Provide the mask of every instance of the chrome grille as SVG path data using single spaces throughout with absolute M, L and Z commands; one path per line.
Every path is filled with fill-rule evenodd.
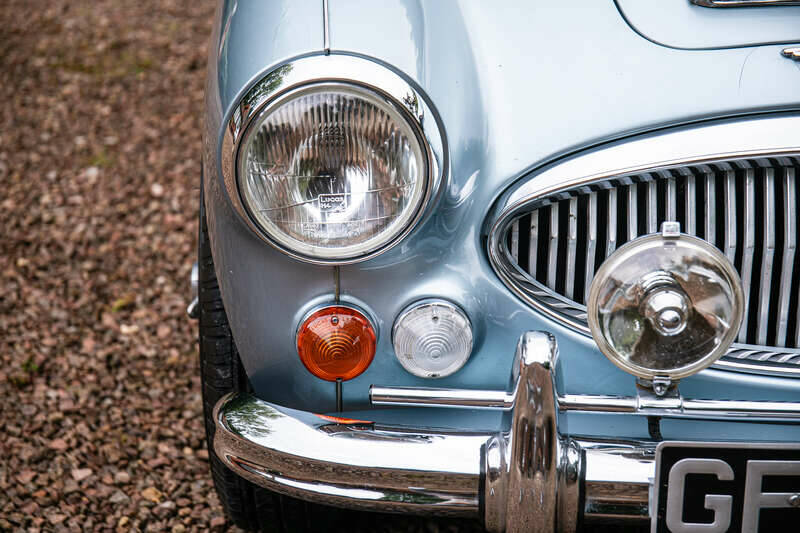
M 514 220 L 506 236 L 506 243 L 511 259 L 534 288 L 538 290 L 545 305 L 573 320 L 585 321 L 585 301 L 593 275 L 608 255 L 623 244 L 639 236 L 655 232 L 664 220 L 678 220 L 683 231 L 706 240 L 722 250 L 735 266 L 744 284 L 747 307 L 738 343 L 753 345 L 744 357 L 752 358 L 759 347 L 800 348 L 800 317 L 798 301 L 800 290 L 800 254 L 796 254 L 800 196 L 797 192 L 797 179 L 800 174 L 800 157 L 783 157 L 735 160 L 657 170 L 618 177 L 539 199 L 530 210 Z M 800 353 L 783 354 L 782 362 L 800 362 Z M 777 354 L 764 350 L 764 361 Z M 738 353 L 733 349 L 730 356 L 745 352 L 742 345 Z

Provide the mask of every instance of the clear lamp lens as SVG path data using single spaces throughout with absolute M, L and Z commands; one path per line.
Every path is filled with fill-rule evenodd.
M 737 335 L 743 317 L 743 293 L 738 275 L 729 261 L 721 252 L 703 240 L 683 234 L 670 236 L 655 234 L 636 239 L 615 251 L 603 264 L 592 281 L 588 306 L 588 321 L 594 338 L 602 352 L 622 369 L 642 378 L 664 377 L 678 379 L 695 373 L 711 364 L 725 352 Z
M 296 90 L 271 104 L 260 114 L 244 139 L 239 158 L 239 189 L 244 202 L 255 221 L 278 245 L 301 255 L 330 260 L 353 258 L 367 254 L 388 244 L 411 225 L 425 198 L 428 178 L 426 152 L 411 124 L 389 101 L 370 91 L 356 86 L 329 83 Z
M 459 370 L 467 361 L 472 351 L 473 337 L 471 326 L 467 316 L 458 308 L 452 304 L 442 301 L 424 301 L 413 305 L 398 316 L 393 328 L 393 342 L 395 353 L 399 361 L 407 371 L 419 377 L 436 378 L 448 376 Z

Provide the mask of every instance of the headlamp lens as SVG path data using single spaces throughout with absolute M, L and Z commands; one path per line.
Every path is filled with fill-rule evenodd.
M 242 198 L 252 218 L 278 245 L 302 256 L 330 260 L 355 258 L 369 253 L 390 243 L 410 225 L 424 202 L 428 180 L 426 152 L 418 135 L 399 107 L 377 93 L 359 86 L 337 83 L 325 83 L 295 90 L 267 106 L 255 120 L 243 141 L 239 157 L 239 187 Z

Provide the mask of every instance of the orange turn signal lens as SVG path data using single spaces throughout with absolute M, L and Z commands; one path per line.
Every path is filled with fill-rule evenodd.
M 299 357 L 307 369 L 315 376 L 328 381 L 347 380 L 353 379 L 365 371 L 372 361 L 376 350 L 376 334 L 370 322 L 362 313 L 350 308 L 339 306 L 331 306 L 319 310 L 310 315 L 301 325 L 297 334 L 297 346 Z

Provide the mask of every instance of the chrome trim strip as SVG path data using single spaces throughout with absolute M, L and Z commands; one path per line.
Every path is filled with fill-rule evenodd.
M 748 401 L 730 400 L 689 399 L 678 396 L 661 398 L 644 395 L 633 397 L 602 395 L 565 394 L 556 396 L 558 410 L 565 411 L 605 413 L 625 413 L 634 415 L 717 420 L 780 421 L 800 422 L 800 402 Z M 511 391 L 456 389 L 445 389 L 372 386 L 369 391 L 372 405 L 381 406 L 469 408 L 510 410 L 514 408 L 519 382 Z
M 671 418 L 687 418 L 711 420 L 785 421 L 792 422 L 800 422 L 800 403 L 792 402 L 717 400 L 689 399 L 677 398 L 675 402 L 663 407 L 643 405 L 642 398 L 627 397 L 577 395 L 565 395 L 559 398 L 559 408 L 568 411 L 607 413 L 627 413 L 648 416 L 657 416 Z
M 651 173 L 683 166 L 698 166 L 724 161 L 800 155 L 800 115 L 782 115 L 685 127 L 618 141 L 590 152 L 576 155 L 526 176 L 501 197 L 488 220 L 488 255 L 494 270 L 506 286 L 526 303 L 546 316 L 588 336 L 588 328 L 585 323 L 585 307 L 553 293 L 508 262 L 502 238 L 510 222 L 523 212 L 540 207 L 537 203 L 560 193 L 594 186 L 594 190 L 600 190 L 607 181 L 636 174 Z M 750 365 L 747 371 L 773 375 L 800 376 L 793 368 L 759 365 Z M 725 217 L 736 217 L 733 171 L 729 170 L 724 189 L 728 208 Z M 615 189 L 609 189 L 609 240 L 615 237 L 616 227 Z M 717 369 L 743 370 L 742 363 L 729 364 L 723 359 L 714 364 Z M 648 218 L 652 210 L 655 183 L 648 182 Z M 727 224 L 726 244 L 735 241 L 735 225 Z M 800 353 L 788 348 L 784 353 L 776 349 L 775 354 L 793 356 Z M 734 344 L 728 354 L 748 350 Z M 731 256 L 735 251 L 723 248 Z
M 751 421 L 781 421 L 800 422 L 800 402 L 693 399 L 682 397 L 676 387 L 666 394 L 660 396 L 646 388 L 638 387 L 638 396 L 627 396 L 567 394 L 554 387 L 553 397 L 559 411 L 595 412 L 600 413 L 625 413 L 637 415 L 676 418 L 715 419 L 723 420 L 740 419 Z M 371 386 L 369 395 L 372 404 L 383 406 L 473 408 L 516 410 L 519 404 L 520 387 L 528 386 L 519 371 L 514 371 L 506 391 L 490 390 Z M 554 339 L 550 367 L 554 383 L 559 382 L 563 373 L 557 354 Z M 529 338 L 534 333 L 527 333 L 523 338 L 529 344 L 520 343 L 517 349 L 518 358 L 534 348 L 529 345 L 543 342 Z
M 775 7 L 788 6 L 795 6 L 800 5 L 800 1 L 796 0 L 689 0 L 694 4 L 698 6 L 712 8 L 726 8 L 749 7 L 764 7 L 771 6 Z
M 234 210 L 255 235 L 290 257 L 313 264 L 326 265 L 352 264 L 379 255 L 402 241 L 430 211 L 443 187 L 441 185 L 446 173 L 446 148 L 444 138 L 435 114 L 426 97 L 408 81 L 393 71 L 368 59 L 354 56 L 333 54 L 299 58 L 276 68 L 262 77 L 242 98 L 233 111 L 222 138 L 221 159 L 223 189 Z M 330 260 L 305 256 L 280 246 L 265 234 L 248 213 L 240 195 L 236 175 L 238 145 L 250 125 L 266 107 L 292 90 L 319 83 L 348 84 L 372 91 L 403 114 L 420 137 L 420 143 L 426 151 L 428 163 L 426 193 L 420 207 L 408 226 L 384 246 L 358 257 Z
M 325 55 L 330 55 L 330 41 L 329 18 L 329 4 L 328 0 L 322 0 L 323 6 L 323 47 Z
M 383 406 L 426 407 L 424 406 L 494 409 L 511 409 L 513 405 L 513 395 L 503 391 L 450 389 L 437 388 L 393 387 L 372 385 L 369 390 L 369 397 L 372 405 Z

